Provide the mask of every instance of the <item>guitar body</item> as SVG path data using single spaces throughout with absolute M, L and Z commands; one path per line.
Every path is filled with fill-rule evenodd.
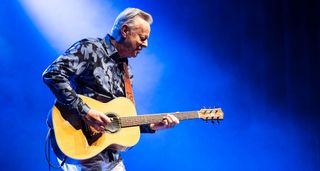
M 67 112 L 59 107 L 54 106 L 52 112 L 52 117 L 55 136 L 58 146 L 64 154 L 71 158 L 79 160 L 87 159 L 93 157 L 101 152 L 106 148 L 110 148 L 118 150 L 124 150 L 128 147 L 134 146 L 139 141 L 140 135 L 140 130 L 139 126 L 121 128 L 118 120 L 120 117 L 133 116 L 137 115 L 135 107 L 133 103 L 129 99 L 122 97 L 117 98 L 107 103 L 103 103 L 85 96 L 80 95 L 80 98 L 92 109 L 105 113 L 112 118 L 113 122 L 112 124 L 105 133 L 94 133 L 91 128 L 87 127 L 79 116 Z

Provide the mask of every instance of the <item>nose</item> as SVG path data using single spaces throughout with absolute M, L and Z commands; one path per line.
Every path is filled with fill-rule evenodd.
M 146 38 L 146 40 L 142 42 L 141 46 L 144 48 L 147 48 L 148 46 L 148 40 Z

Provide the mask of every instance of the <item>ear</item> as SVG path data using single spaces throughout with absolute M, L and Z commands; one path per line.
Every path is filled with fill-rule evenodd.
M 121 29 L 121 34 L 123 38 L 126 38 L 128 36 L 129 32 L 130 28 L 129 30 L 128 24 L 127 26 L 126 24 L 122 26 Z

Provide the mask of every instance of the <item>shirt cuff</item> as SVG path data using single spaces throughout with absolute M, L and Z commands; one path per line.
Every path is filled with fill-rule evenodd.
M 156 131 L 150 128 L 151 127 L 147 124 L 145 125 L 141 125 L 140 128 L 140 132 L 143 133 L 155 133 Z
M 90 107 L 79 98 L 79 101 L 77 105 L 78 115 L 79 113 L 80 117 L 82 117 L 86 116 L 90 109 Z

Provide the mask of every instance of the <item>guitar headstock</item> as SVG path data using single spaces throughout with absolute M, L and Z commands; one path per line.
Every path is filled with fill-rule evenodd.
M 198 112 L 199 118 L 200 118 L 206 121 L 211 120 L 213 122 L 215 120 L 217 120 L 219 123 L 219 120 L 223 120 L 224 118 L 224 114 L 221 108 L 216 108 L 212 109 L 202 109 Z

